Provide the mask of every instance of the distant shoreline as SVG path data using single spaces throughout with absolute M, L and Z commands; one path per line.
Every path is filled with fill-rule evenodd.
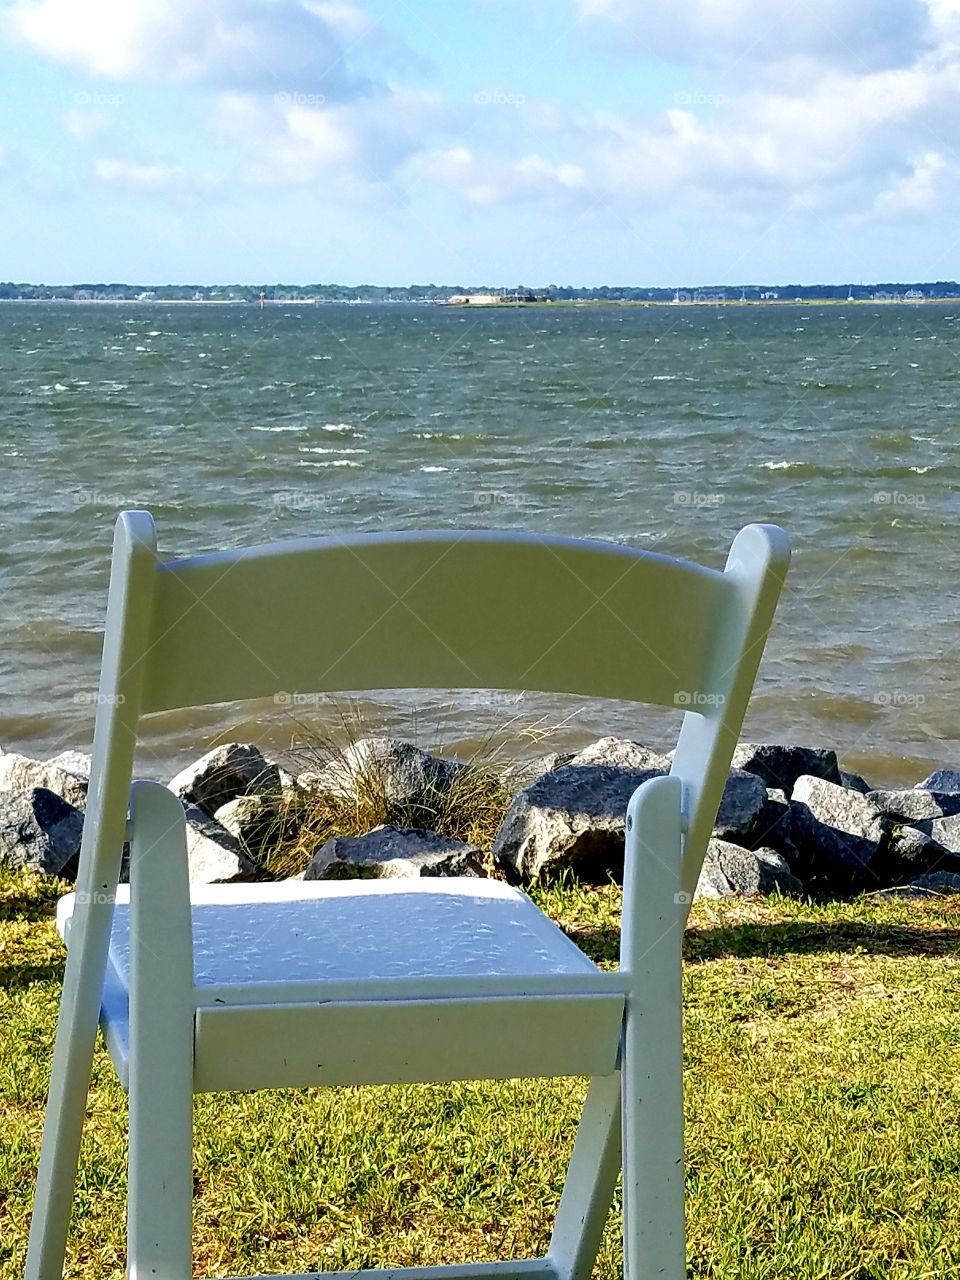
M 525 302 L 466 303 L 450 302 L 445 299 L 385 299 L 359 300 L 303 298 L 267 299 L 263 303 L 241 299 L 212 299 L 42 298 L 0 298 L 0 305 L 23 306 L 47 305 L 145 307 L 216 307 L 270 309 L 279 307 L 380 306 L 394 307 L 435 306 L 464 311 L 493 311 L 554 308 L 572 309 L 583 308 L 749 309 L 821 306 L 838 307 L 872 307 L 948 305 L 960 306 L 960 297 L 941 296 L 919 298 L 868 298 L 842 299 L 825 297 L 770 299 L 674 300 L 596 299 L 547 299 Z

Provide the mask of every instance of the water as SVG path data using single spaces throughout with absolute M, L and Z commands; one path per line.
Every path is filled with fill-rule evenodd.
M 112 523 L 119 509 L 144 506 L 155 513 L 163 556 L 328 532 L 465 527 L 523 529 L 624 540 L 720 565 L 736 529 L 753 519 L 780 522 L 792 535 L 795 559 L 746 728 L 745 735 L 835 746 L 874 782 L 917 781 L 929 765 L 960 763 L 960 629 L 952 582 L 960 536 L 960 314 L 949 307 L 555 308 L 477 311 L 435 307 L 240 307 L 13 304 L 0 307 L 0 385 L 3 395 L 0 579 L 0 744 L 38 756 L 90 744 Z M 369 698 L 366 708 L 399 731 L 411 732 L 414 709 L 422 735 L 467 745 L 512 716 L 515 726 L 572 717 L 552 746 L 612 731 L 664 743 L 674 722 L 628 706 L 551 698 L 423 693 Z M 282 747 L 299 734 L 296 720 L 327 717 L 262 703 L 150 718 L 141 769 L 160 777 L 225 733 Z

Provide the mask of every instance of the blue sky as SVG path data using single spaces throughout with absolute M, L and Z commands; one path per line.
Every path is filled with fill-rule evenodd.
M 0 6 L 0 279 L 61 282 L 81 280 L 645 284 L 907 280 L 960 277 L 957 140 L 960 123 L 960 0 L 340 0 L 9 0 Z

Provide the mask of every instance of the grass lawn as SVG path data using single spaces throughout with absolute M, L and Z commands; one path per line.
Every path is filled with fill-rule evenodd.
M 960 1276 L 960 901 L 863 901 L 822 907 L 784 900 L 695 905 L 686 944 L 686 1061 L 690 1276 L 732 1280 L 853 1280 Z M 231 1275 L 495 1258 L 544 1251 L 585 1086 L 581 1080 L 202 1096 L 196 1101 L 195 1254 L 197 1275 Z M 0 871 L 0 1278 L 20 1280 L 63 958 L 51 919 L 58 887 Z M 66 1274 L 91 1279 L 123 1276 L 125 1102 L 102 1048 L 97 1053 Z M 540 902 L 598 962 L 614 962 L 620 891 L 565 886 L 539 894 Z M 620 1276 L 619 1211 L 615 1205 L 596 1275 Z

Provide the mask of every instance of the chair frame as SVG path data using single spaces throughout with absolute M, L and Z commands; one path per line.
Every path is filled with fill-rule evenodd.
M 529 566 L 580 580 L 584 565 L 609 570 L 601 593 L 586 582 L 585 615 L 592 595 L 626 628 L 648 652 L 647 632 L 661 650 L 680 643 L 699 656 L 689 667 L 700 683 L 673 691 L 673 705 L 687 706 L 669 776 L 653 778 L 636 790 L 628 808 L 620 969 L 584 984 L 580 999 L 619 1002 L 619 1033 L 580 1068 L 591 1080 L 547 1257 L 489 1264 L 349 1272 L 373 1280 L 463 1280 L 518 1276 L 557 1280 L 588 1280 L 620 1169 L 624 1181 L 624 1269 L 630 1280 L 684 1277 L 681 943 L 684 925 L 789 559 L 787 537 L 774 526 L 750 525 L 737 535 L 722 573 L 606 544 L 522 535 L 436 533 L 318 539 L 167 563 L 159 561 L 153 520 L 147 512 L 125 512 L 116 527 L 88 801 L 26 1268 L 26 1280 L 61 1280 L 90 1074 L 100 1018 L 123 843 L 131 840 L 130 915 L 132 934 L 149 943 L 132 948 L 130 979 L 128 1274 L 134 1280 L 188 1280 L 191 1273 L 192 1099 L 203 1088 L 244 1087 L 194 1069 L 203 1022 L 219 1012 L 200 1008 L 194 984 L 184 814 L 178 798 L 155 783 L 131 783 L 140 716 L 195 695 L 175 656 L 194 655 L 214 701 L 222 700 L 218 673 L 196 646 L 223 623 L 240 698 L 279 690 L 274 667 L 224 621 L 256 589 L 267 593 L 280 565 L 317 569 L 310 590 L 327 575 L 340 591 L 350 576 L 370 584 L 381 615 L 356 641 L 320 673 L 319 687 L 335 690 L 380 686 L 353 682 L 380 666 L 391 627 L 407 625 L 406 649 L 422 625 L 437 640 L 427 662 L 400 664 L 400 679 L 433 669 L 443 678 L 413 687 L 460 687 L 519 687 L 481 682 L 496 672 L 518 679 L 513 651 L 526 641 L 519 628 L 511 631 L 491 667 L 471 647 L 475 618 L 446 633 L 445 605 L 470 596 L 463 577 L 477 566 L 519 563 L 523 573 L 491 576 L 486 584 L 508 611 L 522 603 Z M 564 677 L 561 668 L 577 652 L 582 666 L 596 641 L 595 619 L 535 668 L 528 687 L 623 696 L 670 706 L 670 678 L 655 671 L 647 687 L 633 677 L 626 658 L 591 663 L 589 677 Z M 500 978 L 488 985 L 451 982 L 451 990 L 398 993 L 411 1009 L 442 997 L 447 1013 L 488 999 L 507 1018 L 509 1001 L 576 1000 L 576 984 L 523 983 L 512 997 Z M 655 619 L 636 613 L 634 584 L 622 582 L 634 568 L 660 592 Z M 278 661 L 299 680 L 308 669 L 280 630 L 260 642 L 280 646 Z M 423 560 L 449 559 L 436 613 Z M 688 587 L 700 614 L 672 613 L 671 586 Z M 402 592 L 391 588 L 386 577 L 396 565 L 411 566 Z M 389 1000 L 345 1001 L 383 1016 Z M 462 1065 L 449 1065 L 436 1079 L 469 1078 Z M 387 1069 L 382 1082 L 405 1078 Z

